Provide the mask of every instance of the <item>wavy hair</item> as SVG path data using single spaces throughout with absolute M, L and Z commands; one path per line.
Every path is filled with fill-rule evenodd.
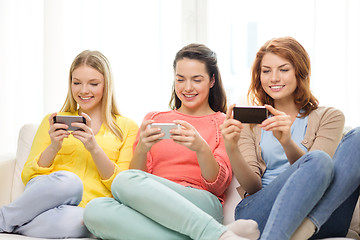
M 85 65 L 90 67 L 96 70 L 101 73 L 104 77 L 104 90 L 102 100 L 102 117 L 104 121 L 104 125 L 109 129 L 122 141 L 123 139 L 123 133 L 119 126 L 117 125 L 116 120 L 116 115 L 120 115 L 120 114 L 116 105 L 114 94 L 114 87 L 112 74 L 110 65 L 108 60 L 100 51 L 95 51 L 85 50 L 76 56 L 71 65 L 69 73 L 68 86 L 68 91 L 66 99 L 64 104 L 60 111 L 63 112 L 74 112 L 79 110 L 79 107 L 73 96 L 71 89 L 72 81 L 72 74 L 75 69 L 81 66 Z
M 268 104 L 274 106 L 274 101 L 264 90 L 261 85 L 260 77 L 261 75 L 261 64 L 264 54 L 271 53 L 281 57 L 289 61 L 293 66 L 295 70 L 295 75 L 297 83 L 297 86 L 293 94 L 295 103 L 298 108 L 304 110 L 304 111 L 300 113 L 301 117 L 309 115 L 311 111 L 317 109 L 319 102 L 313 95 L 310 89 L 310 76 L 311 72 L 310 59 L 308 54 L 302 45 L 292 37 L 282 37 L 280 38 L 275 38 L 268 41 L 260 48 L 256 55 L 251 71 L 251 83 L 248 92 L 248 101 L 254 105 L 261 105 Z

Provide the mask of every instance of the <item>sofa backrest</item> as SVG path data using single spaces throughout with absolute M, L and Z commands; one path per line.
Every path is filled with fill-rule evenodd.
M 34 124 L 26 124 L 21 128 L 19 133 L 17 149 L 16 156 L 16 161 L 14 171 L 13 179 L 13 183 L 11 195 L 11 201 L 15 200 L 24 190 L 25 187 L 21 179 L 21 173 L 25 163 L 27 160 L 32 144 L 35 135 L 38 127 L 38 125 Z

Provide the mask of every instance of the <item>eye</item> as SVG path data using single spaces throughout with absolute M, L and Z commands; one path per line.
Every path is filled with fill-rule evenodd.
M 185 80 L 181 79 L 176 79 L 177 82 L 183 82 Z
M 270 70 L 262 70 L 262 74 L 263 72 L 265 74 L 270 72 Z
M 279 71 L 284 72 L 288 72 L 290 70 L 288 69 L 282 69 Z
M 201 81 L 201 79 L 194 79 L 193 81 L 196 83 L 200 83 Z
M 81 83 L 79 82 L 74 82 L 71 84 L 78 85 Z
M 91 86 L 98 86 L 100 84 L 96 83 L 91 83 Z

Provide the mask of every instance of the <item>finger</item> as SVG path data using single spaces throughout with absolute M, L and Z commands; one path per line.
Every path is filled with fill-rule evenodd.
M 86 124 L 90 129 L 91 127 L 91 122 L 92 122 L 90 117 L 85 113 L 82 112 L 80 115 L 84 117 L 86 120 Z
M 80 130 L 74 130 L 74 132 L 85 132 L 89 134 L 92 134 L 92 130 L 91 127 L 86 124 L 77 122 L 73 122 L 72 124 L 71 122 L 71 126 L 78 128 L 80 128 Z
M 264 130 L 271 131 L 277 131 L 281 129 L 287 130 L 288 129 L 291 127 L 291 123 L 289 121 L 285 120 L 278 119 L 278 120 L 270 122 L 262 127 Z
M 54 118 L 57 114 L 57 112 L 53 113 L 52 113 L 49 118 L 48 121 L 49 119 L 49 124 L 51 127 L 54 123 Z
M 226 120 L 234 118 L 233 117 L 233 113 L 232 115 L 233 111 L 233 110 L 236 104 L 232 104 L 227 110 L 226 115 Z
M 270 105 L 265 105 L 265 108 L 269 110 L 271 114 L 275 116 L 280 115 L 285 115 L 285 113 L 280 111 L 276 109 Z
M 67 124 L 59 123 L 54 123 L 50 128 L 51 130 L 55 132 L 60 130 L 64 130 L 68 129 L 69 126 Z
M 226 140 L 230 140 L 237 139 L 239 135 L 239 133 L 237 132 L 232 132 L 225 135 L 227 136 L 223 138 Z
M 274 123 L 276 123 L 282 125 L 287 125 L 291 124 L 290 116 L 285 114 L 283 116 L 282 114 L 280 115 L 273 116 L 263 121 L 260 125 L 260 127 L 265 127 L 270 125 Z
M 173 122 L 177 124 L 180 124 L 183 128 L 188 129 L 195 129 L 192 125 L 185 121 L 181 120 L 174 120 Z
M 69 134 L 67 131 L 63 130 L 60 131 L 64 131 L 59 134 L 53 135 L 51 136 L 52 140 L 52 141 L 61 142 L 64 138 L 68 138 Z
M 183 143 L 190 142 L 192 139 L 193 138 L 189 136 L 179 135 L 171 135 L 171 137 L 175 142 L 179 143 Z
M 75 131 L 71 133 L 74 137 L 75 138 L 79 140 L 84 143 L 84 140 L 85 142 L 87 138 L 83 135 L 77 132 L 81 132 L 79 131 Z
M 242 129 L 243 129 L 244 126 L 243 125 L 240 121 L 233 119 L 228 119 L 227 121 L 226 119 L 220 127 L 222 129 L 224 129 L 230 127 L 230 126 L 234 125 L 239 128 Z
M 235 125 L 232 125 L 227 128 L 222 130 L 222 134 L 224 135 L 229 134 L 234 132 L 239 133 L 241 132 L 241 128 L 239 128 L 239 127 Z
M 140 127 L 140 131 L 145 131 L 147 129 L 148 125 L 149 125 L 155 121 L 152 120 L 146 120 L 145 122 L 144 120 Z

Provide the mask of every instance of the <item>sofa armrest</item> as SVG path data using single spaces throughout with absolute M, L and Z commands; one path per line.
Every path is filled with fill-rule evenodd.
M 8 154 L 0 155 L 0 194 L 0 206 L 10 203 L 11 199 L 11 194 L 13 181 L 13 177 L 15 165 L 16 160 L 15 153 L 13 154 Z

